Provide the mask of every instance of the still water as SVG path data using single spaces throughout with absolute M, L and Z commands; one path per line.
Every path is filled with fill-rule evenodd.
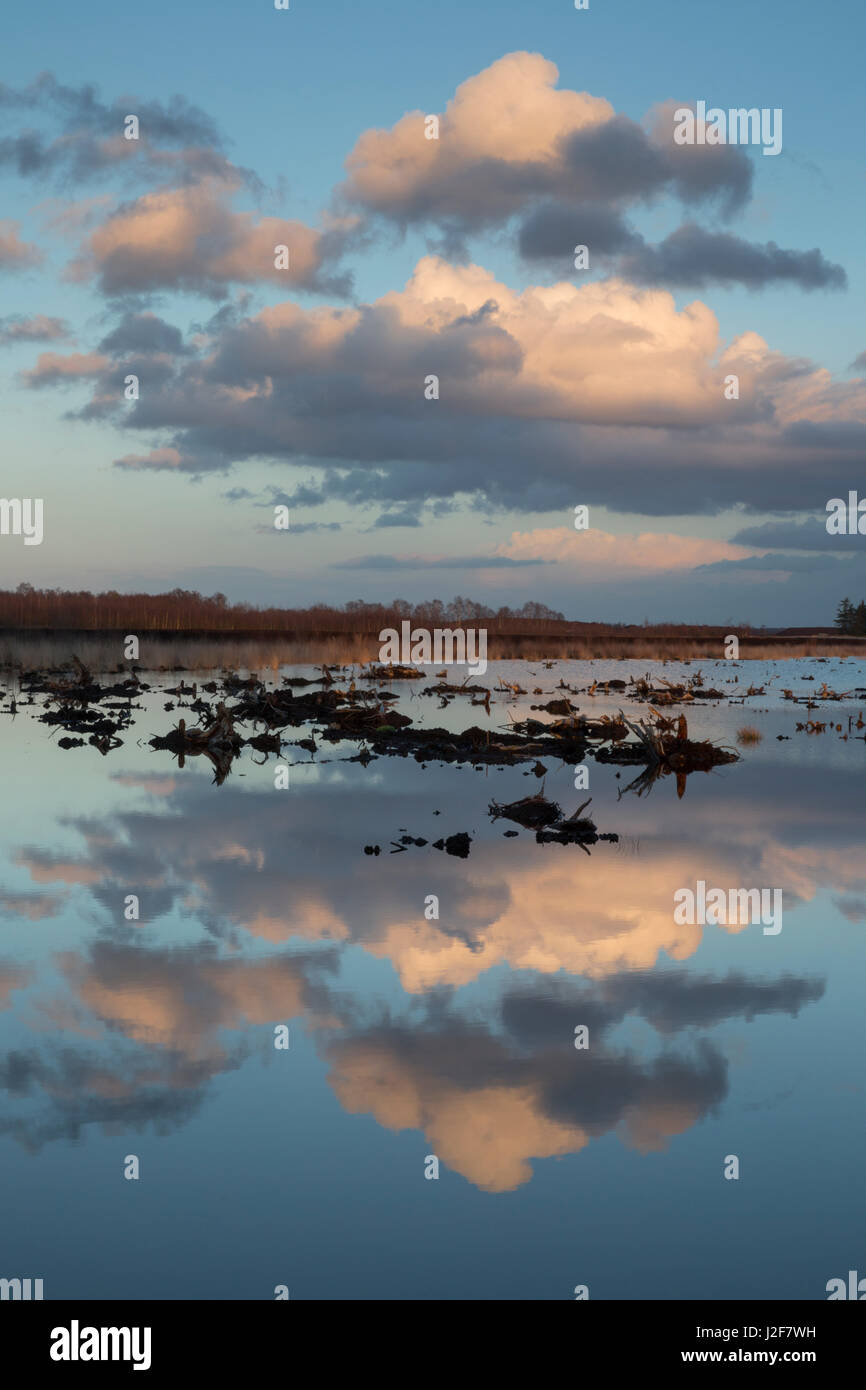
M 638 770 L 588 761 L 589 790 L 576 791 L 574 767 L 546 758 L 543 789 L 569 813 L 590 795 L 597 829 L 620 837 L 591 847 L 537 843 L 532 832 L 490 817 L 487 808 L 540 790 L 530 764 L 476 769 L 394 757 L 352 762 L 353 744 L 283 747 L 290 787 L 275 788 L 275 758 L 245 750 L 221 786 L 204 758 L 176 759 L 147 745 L 179 718 L 159 675 L 118 750 L 61 749 L 38 704 L 0 715 L 5 792 L 0 832 L 0 1276 L 43 1278 L 46 1299 L 272 1299 L 279 1284 L 295 1299 L 572 1299 L 579 1284 L 595 1299 L 826 1299 L 826 1281 L 866 1267 L 863 1212 L 866 875 L 862 730 L 844 738 L 866 695 L 805 710 L 781 693 L 866 688 L 863 663 L 797 661 L 706 665 L 705 678 L 737 699 L 754 683 L 764 695 L 686 707 L 690 734 L 734 745 L 743 724 L 763 734 L 734 764 L 690 776 L 682 799 L 670 777 L 641 797 L 623 790 Z M 479 683 L 518 682 L 528 694 L 495 697 L 489 713 L 459 697 L 444 710 L 416 684 L 399 685 L 400 709 L 426 725 L 500 727 L 568 684 L 654 672 L 672 681 L 696 667 L 612 662 L 494 663 Z M 784 926 L 677 924 L 673 894 L 696 884 L 782 890 Z M 582 713 L 648 713 L 617 695 L 574 698 Z M 434 841 L 461 831 L 473 837 L 467 859 L 435 849 Z M 829 723 L 821 735 L 795 731 L 808 718 Z M 131 894 L 139 900 L 139 920 L 126 920 Z M 404 833 L 428 842 L 395 850 Z M 275 1047 L 278 1026 L 287 1026 L 289 1047 Z

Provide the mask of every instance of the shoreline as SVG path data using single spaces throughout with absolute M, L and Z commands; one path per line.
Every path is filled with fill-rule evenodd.
M 127 632 L 122 629 L 0 628 L 0 670 L 60 668 L 77 656 L 88 666 L 107 671 L 138 669 L 199 671 L 224 666 L 253 668 L 292 665 L 331 665 L 378 661 L 381 646 L 377 633 L 248 631 L 138 631 L 140 656 L 133 663 L 123 657 Z M 696 632 L 679 635 L 657 632 L 554 634 L 500 634 L 488 628 L 488 660 L 710 660 L 725 656 L 725 634 Z M 739 638 L 739 660 L 781 660 L 839 657 L 866 658 L 866 639 L 819 633 L 811 635 L 745 635 Z

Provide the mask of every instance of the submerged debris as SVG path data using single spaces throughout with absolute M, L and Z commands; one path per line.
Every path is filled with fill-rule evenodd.
M 645 771 L 618 794 L 633 790 L 639 795 L 649 790 L 659 778 L 673 773 L 676 777 L 678 799 L 684 795 L 688 774 L 697 771 L 709 772 L 714 767 L 738 761 L 740 755 L 708 740 L 693 741 L 688 738 L 688 728 L 685 716 L 681 714 L 675 722 L 660 715 L 654 725 L 642 720 L 634 722 L 623 717 L 623 722 L 637 740 L 636 745 L 627 745 L 627 751 L 634 755 L 632 760 L 648 764 Z M 599 752 L 599 759 L 604 760 Z
M 468 858 L 472 837 L 466 832 L 459 832 L 445 838 L 433 842 L 433 848 L 445 852 L 450 855 L 462 858 Z
M 494 801 L 490 803 L 489 813 L 493 819 L 504 818 L 512 820 L 526 828 L 537 828 L 561 820 L 563 813 L 558 804 L 547 799 L 542 792 L 526 797 L 506 805 L 500 804 Z
M 512 803 L 503 805 L 494 801 L 490 804 L 489 813 L 493 819 L 506 818 L 528 829 L 535 829 L 537 843 L 577 844 L 588 852 L 587 846 L 600 840 L 617 841 L 618 837 L 615 833 L 599 835 L 594 820 L 581 814 L 591 802 L 591 797 L 583 803 L 567 819 L 558 804 L 547 799 L 542 791 L 534 796 L 526 797 Z
M 230 771 L 233 760 L 240 751 L 243 741 L 235 731 L 232 716 L 223 703 L 218 703 L 216 710 L 216 719 L 205 729 L 187 729 L 183 718 L 167 736 L 156 736 L 150 740 L 151 747 L 169 749 L 178 756 L 179 765 L 183 767 L 186 756 L 206 755 L 214 766 L 214 783 L 221 785 Z

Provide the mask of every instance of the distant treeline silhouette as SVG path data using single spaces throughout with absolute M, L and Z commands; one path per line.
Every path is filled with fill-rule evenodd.
M 518 608 L 494 607 L 458 595 L 448 603 L 437 599 L 412 604 L 399 598 L 387 603 L 370 603 L 356 598 L 339 607 L 322 603 L 302 608 L 260 607 L 247 603 L 230 604 L 224 594 L 205 595 L 179 587 L 162 594 L 74 591 L 36 588 L 24 582 L 14 590 L 0 591 L 0 629 L 142 633 L 311 635 L 340 634 L 374 634 L 407 620 L 419 627 L 430 628 L 476 624 L 502 635 L 584 635 L 646 633 L 675 636 L 697 633 L 710 637 L 736 631 L 742 636 L 754 630 L 747 624 L 714 626 L 667 623 L 620 624 L 566 620 L 563 614 L 533 600 Z
M 834 622 L 836 629 L 844 635 L 859 636 L 866 636 L 866 602 L 861 600 L 857 605 L 853 604 L 850 599 L 846 597 L 839 604 Z

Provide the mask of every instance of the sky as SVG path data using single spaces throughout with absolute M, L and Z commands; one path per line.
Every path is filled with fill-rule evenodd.
M 0 378 L 3 394 L 3 498 L 43 499 L 42 544 L 0 534 L 0 585 L 132 590 L 188 588 L 264 605 L 467 595 L 495 606 L 539 600 L 577 620 L 828 624 L 842 596 L 866 596 L 863 536 L 827 532 L 827 502 L 865 488 L 866 356 L 860 240 L 866 197 L 858 93 L 865 21 L 854 1 L 734 0 L 726 6 L 591 0 L 589 5 L 330 3 L 169 5 L 157 0 L 138 16 L 106 3 L 17 8 L 0 73 Z M 741 143 L 710 112 L 766 111 L 764 142 Z M 684 111 L 693 112 L 694 143 L 679 143 Z

